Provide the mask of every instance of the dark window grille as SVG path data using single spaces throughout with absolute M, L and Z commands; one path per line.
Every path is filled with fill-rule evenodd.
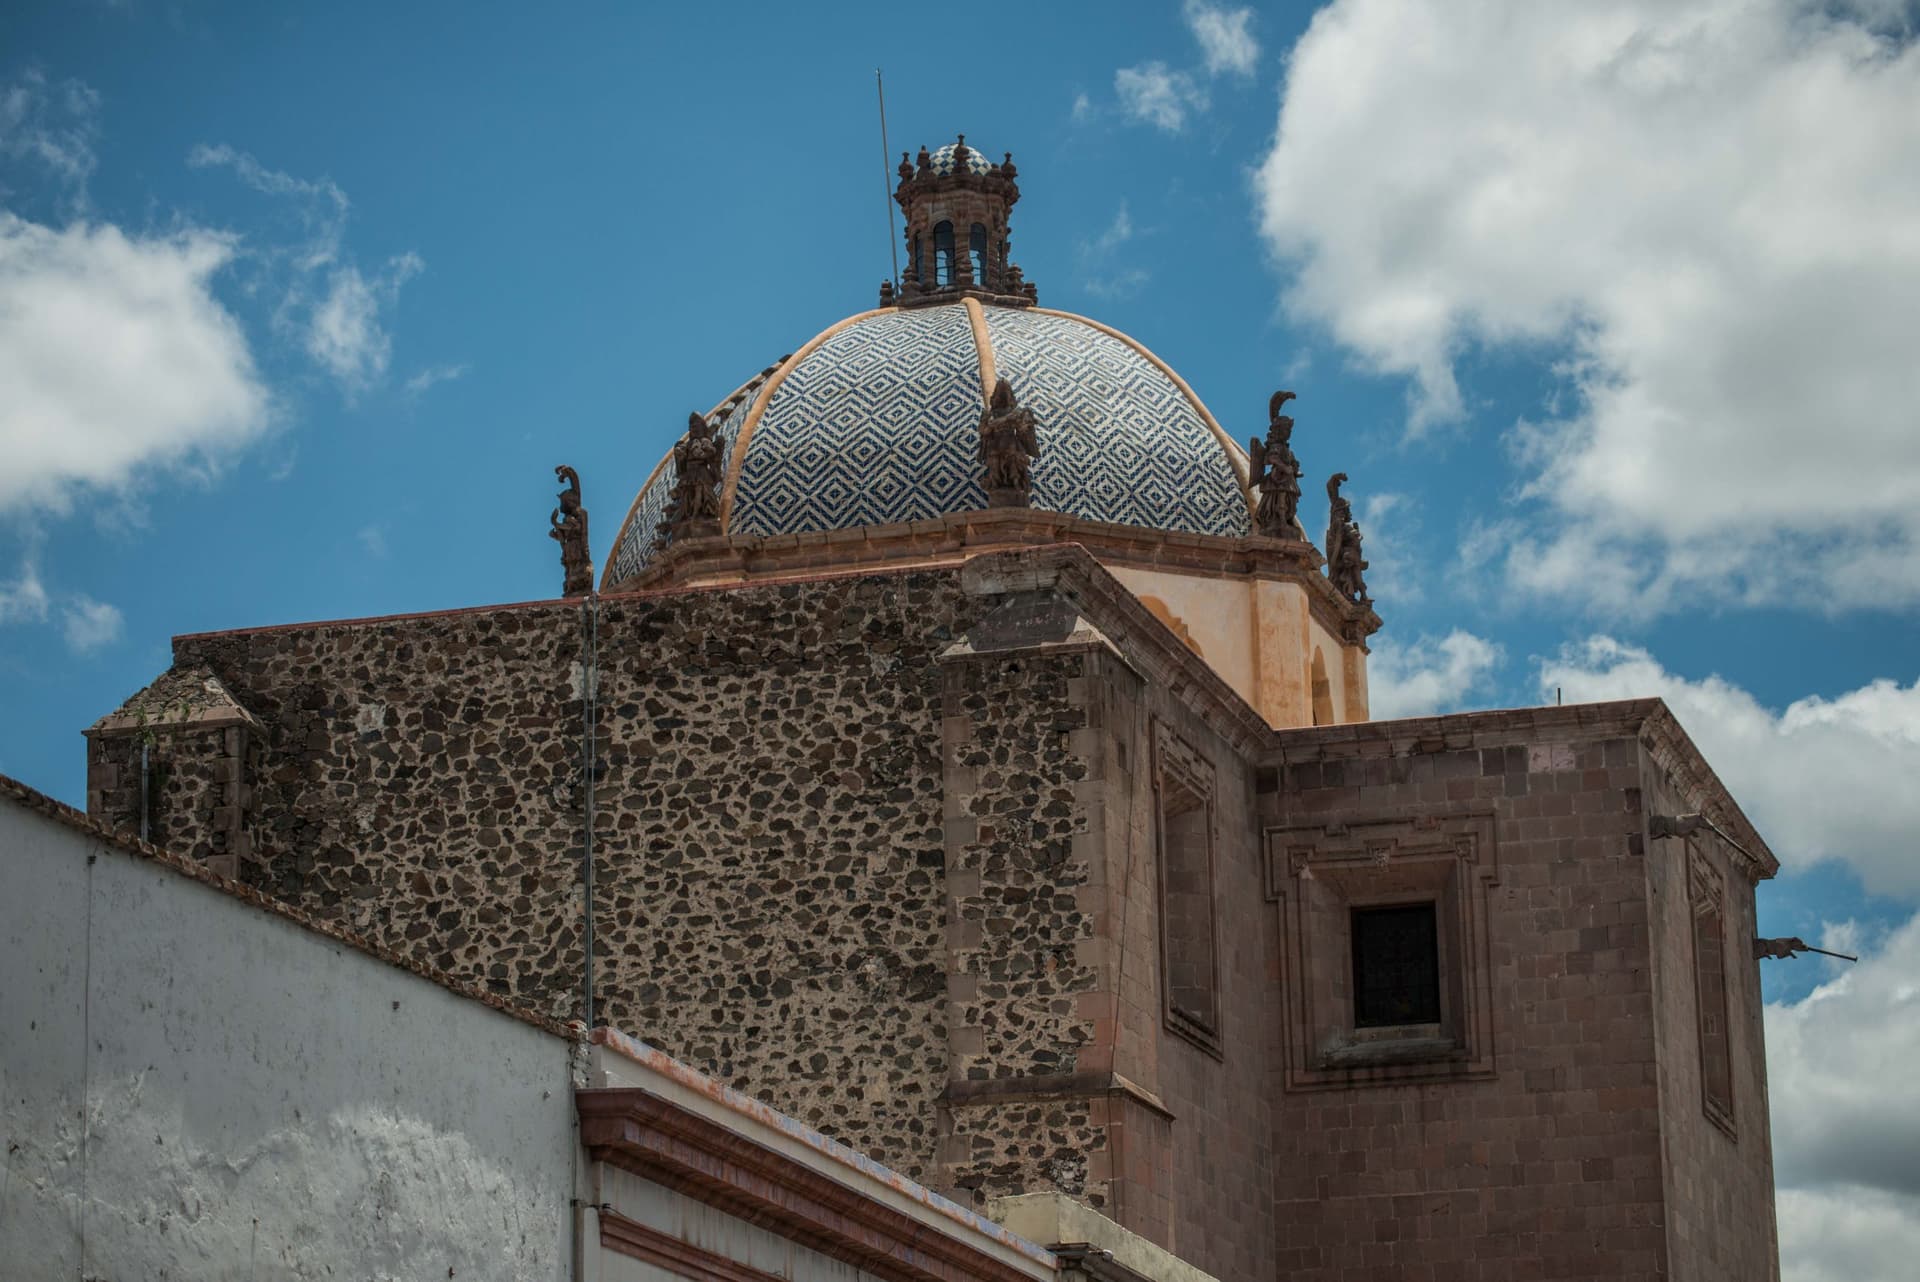
M 1439 977 L 1435 905 L 1425 904 L 1353 910 L 1351 921 L 1355 1027 L 1377 1027 L 1440 1022 Z
M 974 282 L 977 286 L 984 286 L 988 279 L 987 267 L 988 261 L 988 234 L 984 225 L 976 223 L 971 226 L 969 250 Z

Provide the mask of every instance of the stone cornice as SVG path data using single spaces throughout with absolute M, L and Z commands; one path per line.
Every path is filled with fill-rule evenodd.
M 891 1282 L 1034 1282 L 1035 1273 L 841 1182 L 724 1124 L 638 1087 L 611 1087 L 576 1091 L 581 1141 L 594 1158 L 695 1197 L 728 1213 Z
M 1746 849 L 1731 852 L 1749 880 L 1769 879 L 1778 872 L 1779 862 L 1663 700 L 1647 698 L 1596 703 L 1512 709 L 1273 731 L 1270 749 L 1258 764 L 1270 767 L 1306 762 L 1392 756 L 1548 741 L 1588 741 L 1626 737 L 1638 739 L 1661 768 L 1671 775 L 1687 800 Z
M 1185 645 L 1081 545 L 1064 544 L 975 556 L 961 567 L 962 589 L 975 596 L 992 596 L 1052 589 L 1076 603 L 1133 670 L 1180 700 L 1241 751 L 1251 757 L 1265 750 L 1274 731 L 1214 669 Z
M 638 574 L 605 589 L 617 593 L 705 585 L 720 580 L 747 583 L 817 576 L 823 572 L 870 573 L 902 565 L 949 565 L 986 552 L 1076 543 L 1102 561 L 1121 566 L 1215 576 L 1297 582 L 1305 589 L 1312 617 L 1331 634 L 1359 645 L 1382 624 L 1374 610 L 1347 602 L 1319 570 L 1324 558 L 1306 541 L 1246 537 L 1230 538 L 1092 520 L 1070 514 L 1029 508 L 1000 508 L 953 513 L 921 521 L 765 536 L 732 535 L 676 542 Z

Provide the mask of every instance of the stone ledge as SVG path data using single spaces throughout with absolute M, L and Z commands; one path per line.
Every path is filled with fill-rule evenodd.
M 1215 1282 L 1215 1278 L 1088 1207 L 1057 1192 L 1041 1192 L 991 1199 L 988 1203 L 988 1215 L 1023 1238 L 1048 1246 L 1062 1262 L 1063 1276 L 1075 1272 L 1100 1282 Z

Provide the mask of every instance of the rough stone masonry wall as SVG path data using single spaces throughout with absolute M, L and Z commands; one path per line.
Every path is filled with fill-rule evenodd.
M 1106 1132 L 1094 1115 L 1094 1101 L 1074 1084 L 1093 1026 L 1079 999 L 1096 985 L 1096 940 L 1080 894 L 1091 873 L 1083 836 L 1089 819 L 1078 788 L 1087 779 L 1085 653 L 979 655 L 945 665 L 944 698 L 949 1025 L 952 1054 L 943 1129 L 940 1184 L 982 1204 L 990 1196 L 1057 1189 L 1104 1209 L 1110 1192 L 1103 1172 L 1089 1171 L 1106 1149 Z
M 580 964 L 578 879 L 579 611 L 559 605 L 185 637 L 175 643 L 176 668 L 205 663 L 266 729 L 253 786 L 257 850 L 242 879 L 303 909 L 474 984 L 556 1017 L 573 1016 Z
M 918 1178 L 933 1178 L 937 1097 L 946 1079 L 944 848 L 940 796 L 940 677 L 932 660 L 978 607 L 945 573 L 601 599 L 598 620 L 600 737 L 596 835 L 597 1016 Z M 177 663 L 207 663 L 268 729 L 254 791 L 262 858 L 249 879 L 296 904 L 539 1011 L 565 1018 L 579 1013 L 582 964 L 579 774 L 582 739 L 582 605 L 547 605 L 182 638 Z
M 1293 1282 L 1355 1282 L 1416 1277 L 1482 1282 L 1581 1278 L 1625 1282 L 1668 1277 L 1662 1199 L 1659 1084 L 1655 1060 L 1653 983 L 1648 956 L 1648 920 L 1639 745 L 1631 736 L 1585 742 L 1531 738 L 1521 716 L 1510 731 L 1449 732 L 1449 747 L 1391 746 L 1358 730 L 1285 732 L 1277 790 L 1261 797 L 1268 823 L 1345 823 L 1481 805 L 1494 812 L 1500 878 L 1489 897 L 1495 1072 L 1493 1079 L 1364 1085 L 1280 1093 L 1274 1131 L 1279 1274 Z
M 597 837 L 600 1016 L 918 1179 L 932 1180 L 936 1138 L 935 1102 L 946 1079 L 946 918 L 941 794 L 940 675 L 934 661 L 975 607 L 950 574 L 914 574 L 604 600 L 599 624 L 604 745 Z
M 1725 893 L 1726 999 L 1733 1080 L 1733 1134 L 1708 1119 L 1702 1100 L 1702 1067 L 1688 874 L 1688 839 L 1651 841 L 1646 865 L 1652 911 L 1652 947 L 1659 1056 L 1669 1274 L 1675 1278 L 1738 1278 L 1764 1282 L 1779 1278 L 1759 971 L 1761 965 L 1805 965 L 1809 962 L 1753 961 L 1749 943 L 1756 933 L 1754 885 L 1739 869 L 1733 850 L 1705 830 L 1691 840 L 1718 872 Z M 1649 813 L 1670 816 L 1702 810 L 1699 798 L 1689 796 L 1648 756 L 1641 767 Z

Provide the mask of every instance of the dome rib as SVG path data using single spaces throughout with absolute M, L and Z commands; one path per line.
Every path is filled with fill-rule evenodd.
M 891 314 L 900 309 L 887 308 L 868 311 L 846 318 L 822 331 L 781 363 L 755 396 L 744 423 L 731 445 L 728 463 L 723 480 L 719 519 L 723 531 L 731 532 L 731 523 L 740 477 L 746 460 L 748 447 L 766 409 L 789 374 L 831 338 L 859 323 L 876 316 Z

